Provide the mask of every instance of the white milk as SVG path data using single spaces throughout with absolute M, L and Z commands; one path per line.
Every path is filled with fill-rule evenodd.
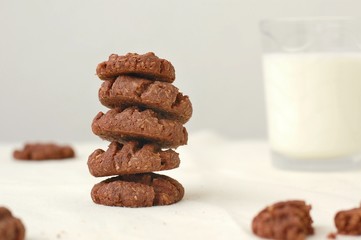
M 361 153 L 361 54 L 343 53 L 312 53 L 290 54 L 283 53 L 279 54 L 264 54 L 264 74 L 266 90 L 266 99 L 268 107 L 269 137 L 272 150 L 286 156 L 299 159 L 329 159 Z

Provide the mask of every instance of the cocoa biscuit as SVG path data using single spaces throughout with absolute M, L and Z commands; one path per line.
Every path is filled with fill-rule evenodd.
M 150 109 L 142 110 L 137 107 L 129 107 L 122 109 L 120 108 L 112 109 L 105 113 L 99 112 L 94 119 L 92 125 L 92 129 L 93 133 L 106 140 L 111 141 L 124 142 L 130 140 L 137 140 L 141 141 L 152 142 L 164 148 L 173 148 L 187 144 L 188 136 L 187 132 L 180 122 L 163 118 L 158 114 Z
M 134 105 L 152 109 L 155 111 L 161 112 L 168 118 L 177 120 L 185 124 L 190 118 L 192 114 L 192 105 L 188 97 L 179 92 L 178 88 L 169 83 L 157 81 L 152 81 L 142 78 L 122 75 L 115 80 L 104 82 L 99 90 L 99 99 L 102 104 L 107 107 L 112 108 L 123 106 L 129 106 Z
M 95 203 L 110 206 L 133 207 L 146 207 L 172 204 L 181 200 L 184 195 L 184 190 L 182 185 L 178 182 L 170 177 L 153 173 L 144 173 L 142 174 L 122 175 L 105 180 L 95 185 L 94 186 L 91 192 L 91 197 Z
M 302 201 L 295 200 L 293 201 L 289 201 L 279 202 L 265 208 L 253 219 L 252 226 L 253 233 L 260 237 L 265 238 L 275 239 L 282 240 L 301 240 L 306 239 L 307 235 L 313 234 L 312 219 L 310 215 L 311 206 Z
M 0 207 L 0 239 L 3 240 L 23 240 L 25 237 L 25 228 L 21 220 L 13 216 L 11 212 L 6 208 L 4 207 Z
M 334 220 L 336 228 L 337 228 L 338 234 L 347 235 L 361 235 L 361 206 L 358 208 L 356 208 L 348 210 L 339 211 L 335 216 Z
M 149 52 L 142 55 L 135 53 L 129 53 L 123 56 L 120 56 L 116 54 L 110 54 L 108 61 L 103 62 L 98 65 L 96 71 L 99 78 L 103 80 L 112 80 L 121 75 L 131 75 L 142 76 L 151 79 L 168 82 L 173 82 L 175 78 L 175 70 L 172 64 L 168 61 L 164 59 L 158 58 L 153 52 Z
M 101 149 L 96 150 L 88 157 L 88 167 L 91 174 L 96 177 L 141 173 L 166 170 L 177 168 L 180 163 L 179 155 L 174 151 L 169 149 L 164 151 L 161 150 L 159 146 L 152 144 L 142 144 L 135 141 L 131 141 L 123 144 L 116 142 L 112 142 L 106 152 Z
M 72 147 L 68 146 L 62 146 L 57 144 L 51 143 L 34 143 L 32 144 L 25 144 L 24 148 L 20 150 L 16 150 L 13 152 L 13 156 L 15 159 L 24 160 L 40 160 L 59 159 L 72 158 L 76 155 Z

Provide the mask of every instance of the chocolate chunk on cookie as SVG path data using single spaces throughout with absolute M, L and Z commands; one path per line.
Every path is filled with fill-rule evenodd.
M 99 149 L 95 150 L 88 158 L 88 167 L 91 174 L 96 177 L 129 174 L 142 173 L 166 170 L 177 168 L 180 163 L 179 155 L 174 151 L 169 149 L 164 151 L 161 150 L 159 146 L 152 144 L 142 144 L 135 141 L 131 141 L 123 144 L 116 142 L 111 143 L 106 151 Z
M 150 52 L 145 54 L 141 55 L 134 53 L 129 53 L 123 56 L 115 54 L 110 55 L 108 61 L 103 62 L 98 65 L 96 71 L 99 78 L 103 80 L 112 80 L 121 75 L 133 75 L 140 76 L 155 80 L 169 82 L 173 82 L 175 78 L 175 70 L 172 64 L 168 61 L 164 59 L 158 58 L 154 53 Z
M 252 229 L 255 234 L 260 237 L 273 239 L 280 240 L 301 240 L 305 239 L 308 235 L 313 234 L 312 219 L 310 215 L 311 206 L 302 201 L 295 200 L 293 201 L 289 201 L 279 202 L 267 207 L 260 212 L 253 220 L 252 225 Z
M 21 220 L 13 216 L 11 212 L 6 208 L 4 207 L 0 207 L 0 239 L 3 240 L 23 240 L 25 237 L 25 228 Z
M 186 130 L 179 121 L 162 118 L 163 117 L 150 109 L 142 110 L 137 107 L 130 107 L 122 109 L 120 108 L 108 110 L 105 114 L 101 112 L 97 114 L 92 123 L 92 129 L 93 133 L 106 140 L 111 141 L 124 142 L 130 140 L 137 140 L 141 141 L 152 142 L 164 148 L 171 148 L 186 144 L 188 139 L 188 135 Z
M 95 203 L 110 206 L 133 207 L 146 207 L 172 204 L 181 200 L 184 195 L 184 190 L 181 184 L 172 178 L 166 176 L 153 173 L 145 173 L 143 174 L 124 175 L 111 178 L 94 185 L 94 186 L 91 192 L 91 197 Z
M 356 208 L 348 210 L 339 211 L 335 216 L 334 220 L 338 233 L 338 234 L 347 235 L 361 235 L 361 206 L 358 208 Z
M 107 107 L 112 108 L 123 106 L 129 106 L 134 105 L 152 109 L 155 111 L 159 111 L 169 118 L 177 120 L 185 124 L 190 118 L 192 114 L 192 105 L 188 97 L 179 92 L 178 88 L 169 83 L 157 81 L 152 81 L 142 78 L 123 75 L 112 81 L 105 81 L 99 90 L 99 99 L 102 104 Z
M 21 150 L 16 150 L 13 152 L 13 156 L 15 159 L 24 160 L 40 160 L 59 159 L 72 158 L 76 155 L 72 147 L 68 146 L 63 146 L 52 143 L 35 143 L 33 144 L 25 144 L 24 148 Z

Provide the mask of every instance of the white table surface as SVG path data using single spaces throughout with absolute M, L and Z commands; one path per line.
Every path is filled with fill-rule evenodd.
M 334 231 L 333 218 L 337 210 L 357 207 L 361 200 L 361 170 L 342 172 L 300 172 L 280 170 L 273 168 L 270 161 L 268 145 L 265 141 L 243 141 L 227 140 L 207 131 L 189 135 L 189 144 L 177 149 L 181 158 L 181 164 L 178 169 L 162 172 L 181 182 L 185 188 L 186 194 L 182 202 L 169 206 L 133 209 L 95 205 L 90 198 L 90 191 L 93 185 L 104 178 L 94 178 L 89 174 L 86 163 L 88 155 L 96 148 L 106 148 L 108 142 L 102 141 L 94 143 L 73 144 L 77 153 L 77 159 L 62 161 L 31 162 L 17 161 L 12 158 L 12 151 L 23 144 L 0 144 L 0 204 L 11 209 L 15 215 L 22 219 L 27 229 L 26 240 L 65 239 L 90 240 L 103 239 L 168 239 L 259 239 L 251 233 L 250 224 L 255 214 L 267 205 L 279 201 L 293 199 L 303 199 L 312 205 L 312 214 L 316 234 L 308 239 L 325 239 L 328 233 Z M 353 238 L 339 237 L 336 239 L 359 239 Z

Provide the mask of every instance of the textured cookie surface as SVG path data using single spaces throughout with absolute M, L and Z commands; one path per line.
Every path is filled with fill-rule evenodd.
M 255 234 L 260 237 L 281 240 L 301 240 L 306 239 L 307 235 L 313 234 L 314 231 L 312 227 L 312 219 L 310 215 L 311 206 L 302 201 L 294 200 L 296 201 L 291 201 L 279 202 L 267 207 L 260 212 L 253 220 L 252 225 L 252 229 Z
M 163 151 L 156 145 L 152 144 L 141 144 L 135 141 L 131 141 L 123 144 L 115 142 L 111 143 L 106 151 L 99 149 L 95 150 L 88 158 L 88 167 L 91 174 L 96 177 L 117 175 L 141 173 L 166 170 L 172 169 L 178 167 L 180 163 L 179 154 L 170 149 Z
M 175 70 L 172 64 L 168 61 L 164 59 L 158 58 L 154 53 L 151 52 L 141 55 L 134 53 L 129 53 L 123 56 L 115 54 L 110 55 L 108 61 L 103 62 L 98 65 L 96 71 L 99 78 L 103 80 L 110 80 L 114 79 L 120 75 L 131 75 L 142 76 L 151 79 L 168 82 L 173 82 L 175 78 Z
M 25 228 L 23 224 L 20 219 L 14 217 L 10 211 L 6 208 L 4 207 L 0 207 L 0 239 L 3 240 L 23 240 L 25 237 Z
M 337 230 L 339 234 L 348 235 L 361 235 L 361 206 L 358 208 L 356 208 L 348 210 L 340 211 L 335 215 L 335 219 L 334 219 Z
M 192 114 L 192 106 L 188 96 L 184 96 L 176 87 L 169 83 L 157 81 L 152 81 L 142 78 L 121 75 L 115 80 L 104 82 L 99 90 L 99 99 L 102 104 L 110 108 L 134 105 L 152 109 L 161 112 L 169 118 L 177 120 L 185 124 L 190 118 Z
M 20 150 L 16 150 L 13 152 L 13 156 L 15 159 L 24 160 L 39 160 L 58 159 L 73 158 L 75 155 L 74 150 L 69 146 L 62 146 L 52 143 L 35 143 L 33 144 L 25 144 L 24 148 Z
M 146 173 L 142 174 L 124 175 L 111 178 L 94 185 L 91 194 L 94 203 L 111 206 L 132 207 L 146 207 L 172 204 L 181 200 L 184 195 L 184 190 L 181 184 L 172 178 L 166 176 L 153 173 Z
M 188 135 L 186 130 L 181 123 L 175 120 L 164 119 L 152 110 L 147 109 L 143 111 L 136 107 L 131 107 L 123 109 L 119 108 L 110 110 L 105 114 L 101 112 L 97 114 L 93 121 L 92 126 L 93 133 L 106 140 L 112 141 L 123 142 L 130 140 L 136 140 L 150 142 L 157 144 L 164 148 L 174 148 L 187 143 Z

